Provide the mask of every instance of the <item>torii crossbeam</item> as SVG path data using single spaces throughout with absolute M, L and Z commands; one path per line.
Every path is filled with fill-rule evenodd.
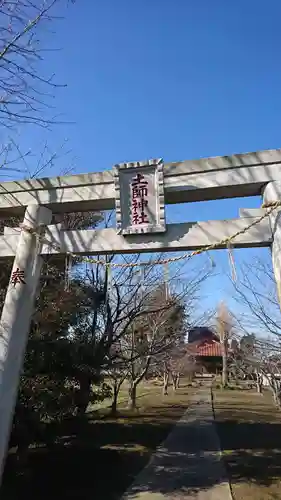
M 105 172 L 41 179 L 33 179 L 0 183 L 0 217 L 25 214 L 21 228 L 5 228 L 4 233 L 0 238 L 0 258 L 15 257 L 0 324 L 0 413 L 1 417 L 0 432 L 0 475 L 2 474 L 16 397 L 19 377 L 33 311 L 34 299 L 44 255 L 49 254 L 100 254 L 195 250 L 213 245 L 217 248 L 223 248 L 225 244 L 220 242 L 229 238 L 234 234 L 239 233 L 232 241 L 232 245 L 238 248 L 267 246 L 272 248 L 273 267 L 280 299 L 281 239 L 281 227 L 278 209 L 268 217 L 262 217 L 265 209 L 242 210 L 238 219 L 165 225 L 160 216 L 157 233 L 152 230 L 147 234 L 131 234 L 112 229 L 73 231 L 62 231 L 59 225 L 51 225 L 52 213 L 115 209 L 122 210 L 122 199 L 116 202 L 116 171 Z M 161 189 L 155 185 L 160 200 L 163 220 L 163 203 L 171 204 L 246 196 L 262 195 L 265 203 L 281 201 L 281 149 L 220 157 L 185 161 L 164 165 L 161 171 L 162 180 Z M 135 211 L 141 206 L 143 220 L 150 215 L 143 212 L 148 202 L 143 197 L 140 201 L 133 200 Z M 150 172 L 144 181 L 142 189 L 147 190 Z M 38 246 L 38 233 L 41 242 Z M 250 225 L 249 229 L 242 233 Z

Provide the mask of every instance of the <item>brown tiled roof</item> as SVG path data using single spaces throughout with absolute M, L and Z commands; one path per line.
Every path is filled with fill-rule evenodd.
M 201 357 L 208 356 L 221 357 L 222 355 L 222 347 L 220 343 L 218 342 L 211 342 L 213 343 L 202 345 L 197 347 L 196 351 L 196 355 Z

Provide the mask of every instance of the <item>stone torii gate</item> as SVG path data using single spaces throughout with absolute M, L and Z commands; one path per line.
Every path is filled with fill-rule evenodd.
M 0 324 L 0 478 L 2 473 L 8 443 L 18 384 L 34 303 L 34 299 L 44 255 L 51 254 L 78 254 L 83 255 L 151 252 L 188 251 L 215 245 L 215 248 L 224 248 L 226 239 L 238 234 L 230 243 L 236 248 L 255 247 L 271 247 L 273 265 L 279 297 L 281 297 L 280 277 L 281 261 L 281 227 L 278 209 L 265 217 L 265 209 L 241 209 L 239 218 L 228 220 L 212 220 L 205 222 L 188 222 L 180 224 L 165 225 L 165 204 L 172 204 L 247 196 L 262 195 L 265 204 L 281 201 L 281 149 L 165 164 L 158 160 L 141 163 L 120 165 L 111 171 L 70 176 L 7 182 L 0 184 L 0 217 L 24 214 L 23 223 L 19 229 L 5 228 L 0 240 L 0 258 L 15 257 Z M 51 225 L 52 213 L 94 210 L 108 210 L 116 208 L 117 229 L 62 231 L 60 225 Z

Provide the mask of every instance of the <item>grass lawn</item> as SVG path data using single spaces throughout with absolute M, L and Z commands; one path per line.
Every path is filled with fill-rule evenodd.
M 274 500 L 281 499 L 281 412 L 273 406 L 271 395 L 267 392 L 262 396 L 250 391 L 214 390 L 214 404 L 215 416 L 222 449 L 232 487 L 233 495 L 235 500 Z
M 54 449 L 38 448 L 30 449 L 27 467 L 22 470 L 16 465 L 13 454 L 8 458 L 1 495 L 1 500 L 19 500 L 27 498 L 61 500 L 74 499 L 116 500 L 126 490 L 136 475 L 148 461 L 151 454 L 167 435 L 172 426 L 181 416 L 188 406 L 189 395 L 195 391 L 192 387 L 183 386 L 174 396 L 170 388 L 170 394 L 164 398 L 161 393 L 161 387 L 145 383 L 140 389 L 140 397 L 138 401 L 138 411 L 130 412 L 120 405 L 118 418 L 111 418 L 106 408 L 101 408 L 94 412 L 88 414 L 85 422 L 79 425 L 77 421 L 65 423 L 62 433 L 61 441 Z

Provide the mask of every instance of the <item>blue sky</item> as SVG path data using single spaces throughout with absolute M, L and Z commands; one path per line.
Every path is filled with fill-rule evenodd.
M 280 28 L 281 8 L 280 0 L 211 0 L 78 0 L 67 8 L 62 1 L 56 11 L 65 18 L 54 24 L 55 33 L 43 32 L 44 47 L 60 47 L 60 51 L 46 52 L 44 66 L 45 73 L 55 73 L 58 82 L 67 84 L 67 88 L 58 90 L 55 101 L 56 109 L 69 124 L 55 127 L 49 132 L 29 126 L 18 132 L 23 147 L 35 150 L 47 139 L 50 148 L 57 149 L 66 138 L 71 154 L 62 160 L 53 173 L 57 173 L 75 158 L 76 172 L 98 171 L 111 168 L 114 163 L 162 156 L 166 162 L 281 147 L 281 69 L 280 60 L 281 32 Z M 195 204 L 168 210 L 169 220 L 200 220 L 235 217 L 239 207 L 255 207 L 261 202 L 257 199 L 242 199 Z M 221 275 L 209 283 L 210 304 L 223 297 L 227 280 Z M 217 268 L 227 272 L 227 252 L 216 252 Z M 252 258 L 253 250 L 235 252 L 238 261 Z

